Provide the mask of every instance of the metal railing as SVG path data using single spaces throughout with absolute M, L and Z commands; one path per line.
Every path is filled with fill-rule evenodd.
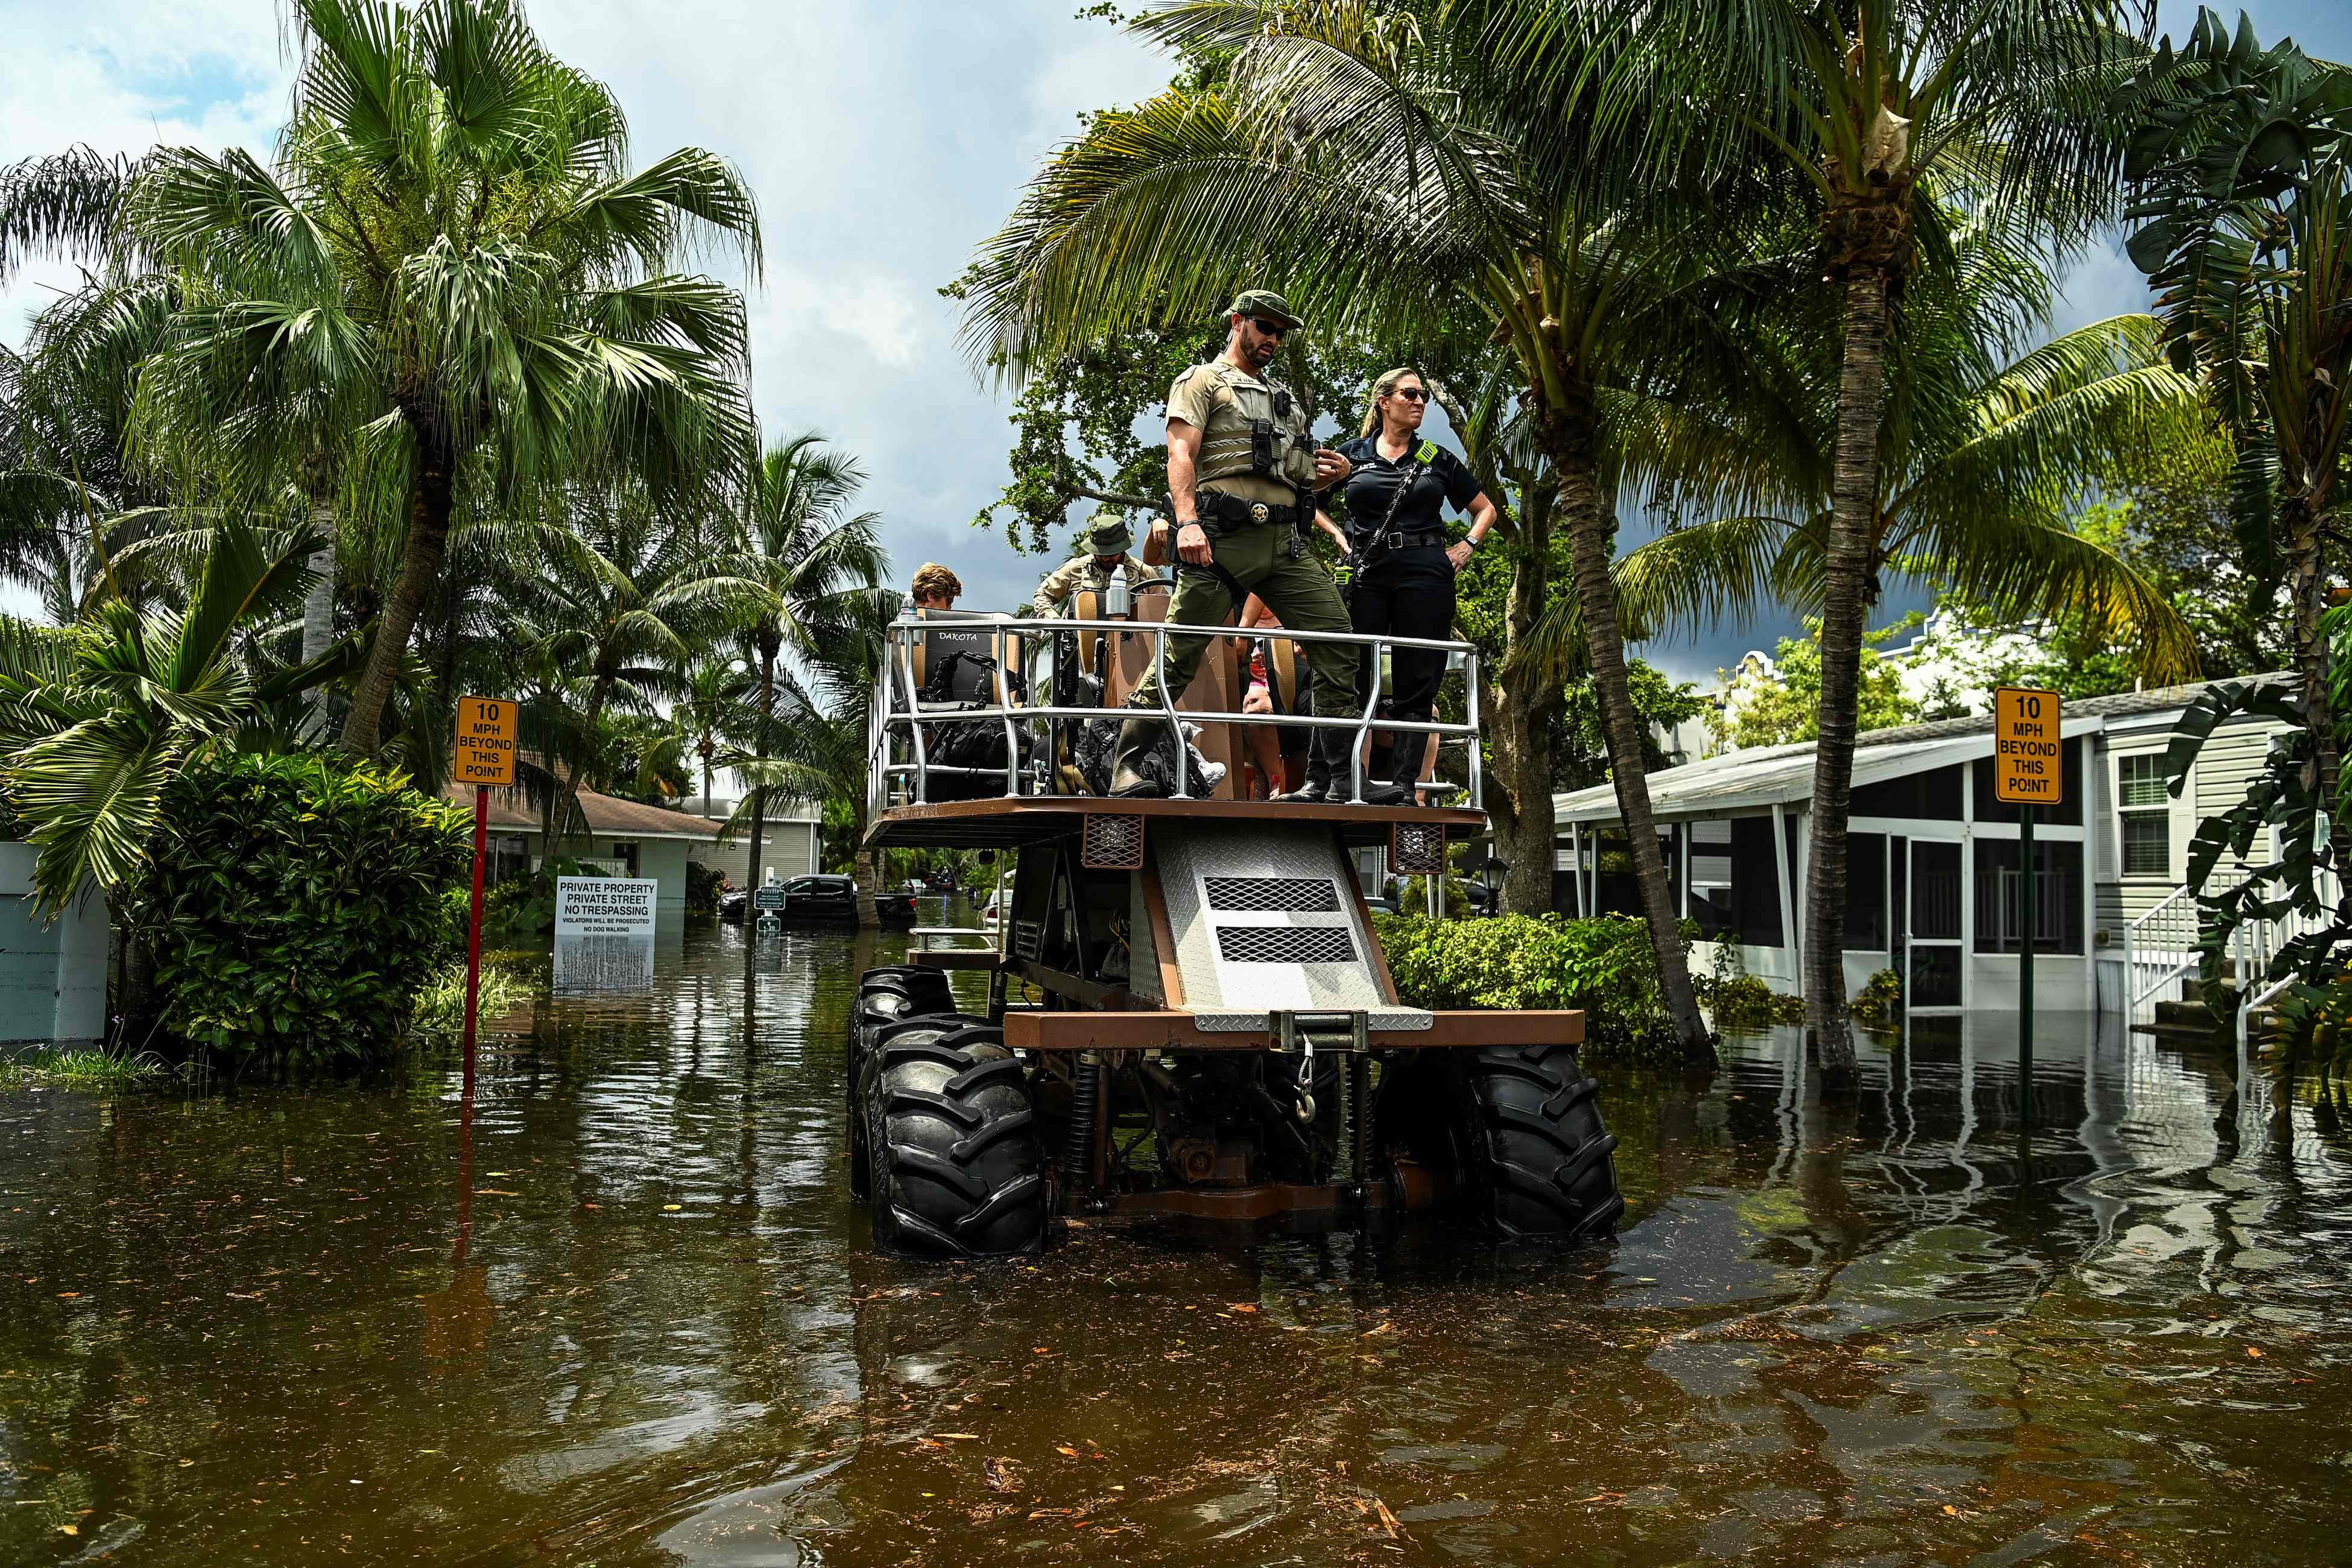
M 1023 770 L 1019 733 L 1026 726 L 1036 742 L 1050 744 L 1055 721 L 1156 717 L 1167 724 L 1178 761 L 1170 798 L 1191 799 L 1183 726 L 1218 724 L 1350 731 L 1349 803 L 1363 803 L 1365 742 L 1373 731 L 1438 735 L 1440 748 L 1459 742 L 1466 751 L 1466 784 L 1434 779 L 1412 786 L 1429 795 L 1465 793 L 1470 807 L 1482 807 L 1480 654 L 1468 643 L 1376 634 L 1318 632 L 1285 627 L 1259 630 L 1141 620 L 1087 620 L 994 615 L 961 616 L 952 621 L 901 619 L 887 628 L 883 670 L 868 716 L 868 805 L 875 816 L 895 804 L 929 804 L 933 775 L 970 777 L 1003 773 L 1004 798 L 1053 795 L 1058 769 L 1050 754 L 1041 776 Z M 1466 692 L 1465 721 L 1401 721 L 1378 713 L 1381 681 L 1371 679 L 1362 712 L 1348 716 L 1181 710 L 1166 679 L 1167 637 L 1171 636 L 1349 645 L 1375 659 L 1400 647 L 1463 657 Z M 1041 674 L 1049 687 L 1056 642 L 1083 633 L 1151 637 L 1157 708 L 1137 709 L 1016 700 L 1008 675 L 1017 649 L 1045 668 L 1024 668 L 1026 689 L 1037 691 Z M 919 638 L 942 631 L 961 638 L 985 634 L 992 663 L 987 703 L 925 704 L 915 676 L 914 655 Z M 1001 770 L 934 763 L 928 731 L 992 721 L 1003 724 L 1006 760 Z
M 2145 914 L 2126 923 L 2123 948 L 2130 1016 L 2147 1003 L 2180 999 L 2182 983 L 2200 970 L 2200 912 L 2195 890 L 2185 885 L 2173 890 Z M 2245 921 L 2231 932 L 2228 956 L 2231 980 L 2250 994 L 2262 983 L 2282 947 L 2311 928 L 2310 920 L 2290 909 L 2273 918 Z M 2246 879 L 2243 869 L 2223 868 L 2207 881 L 2207 894 L 2219 895 Z M 2324 907 L 2335 907 L 2332 876 L 2322 884 Z

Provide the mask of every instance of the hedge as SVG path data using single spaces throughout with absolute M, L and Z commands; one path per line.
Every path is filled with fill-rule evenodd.
M 389 1054 L 409 1017 L 417 991 L 447 959 L 464 916 L 463 887 L 471 866 L 468 814 L 412 789 L 401 773 L 321 757 L 246 755 L 191 765 L 166 784 L 150 865 L 130 899 L 131 928 L 152 958 L 163 1026 L 173 1035 L 237 1059 L 278 1067 L 376 1061 Z
M 1587 1055 L 1616 1058 L 1672 1058 L 1675 1035 L 1663 998 L 1645 923 L 1620 915 L 1575 919 L 1549 915 L 1433 921 L 1424 916 L 1374 916 L 1374 923 L 1402 1003 L 1433 1009 L 1492 1008 L 1577 1008 L 1586 1012 Z

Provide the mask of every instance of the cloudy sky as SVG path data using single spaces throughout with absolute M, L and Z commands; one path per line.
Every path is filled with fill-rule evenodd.
M 1009 209 L 1024 177 L 1088 109 L 1140 100 L 1165 81 L 1167 63 L 1100 21 L 1074 19 L 1079 0 L 845 0 L 828 5 L 696 0 L 541 0 L 532 20 L 557 54 L 613 85 L 630 116 L 637 163 L 695 143 L 737 162 L 762 202 L 769 261 L 764 283 L 750 291 L 758 413 L 771 436 L 817 428 L 862 456 L 871 475 L 863 500 L 880 511 L 901 581 L 923 560 L 946 560 L 965 578 L 968 607 L 1003 606 L 1026 595 L 1040 568 L 968 521 L 1002 483 L 1010 436 L 1005 399 L 975 381 L 956 350 L 956 310 L 936 294 Z M 266 151 L 284 113 L 290 81 L 274 0 L 0 0 L 0 163 L 85 142 L 105 152 L 137 152 L 159 141 Z M 2252 8 L 2263 38 L 2291 31 L 2316 54 L 2352 59 L 2352 8 L 2340 0 L 2264 0 Z M 2064 326 L 2144 305 L 2139 279 L 2117 255 L 2091 260 L 2070 282 Z M 1703 678 L 1789 628 L 1778 618 L 1646 650 L 1676 674 Z M 0 293 L 0 336 L 13 344 L 58 275 L 32 273 Z M 2194 10 L 2168 3 L 2166 24 L 2184 27 Z

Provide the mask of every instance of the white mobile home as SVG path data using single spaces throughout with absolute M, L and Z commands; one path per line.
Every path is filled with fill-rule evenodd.
M 2063 724 L 2065 802 L 2036 817 L 2036 1002 L 2052 1009 L 2126 1007 L 2190 944 L 2194 914 L 2183 888 L 2188 844 L 2199 819 L 2236 803 L 2280 728 L 2273 721 L 2238 718 L 2212 734 L 2179 800 L 2170 796 L 2162 762 L 2175 724 L 2202 685 L 2070 701 Z M 1872 731 L 1859 737 L 1853 768 L 1845 929 L 1848 993 L 1883 968 L 1901 973 L 1910 1010 L 2013 1009 L 2018 1004 L 2019 809 L 1992 800 L 1992 721 L 1979 716 Z M 1709 969 L 1732 947 L 1744 969 L 1790 994 L 1799 992 L 1814 747 L 1811 743 L 1732 752 L 1650 775 L 1650 791 L 1679 906 L 1701 929 L 1694 966 Z M 1637 910 L 1612 785 L 1555 795 L 1562 907 L 1574 910 Z

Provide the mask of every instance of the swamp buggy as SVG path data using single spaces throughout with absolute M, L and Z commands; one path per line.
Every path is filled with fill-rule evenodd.
M 852 1182 L 882 1249 L 950 1258 L 1037 1250 L 1056 1215 L 1138 1215 L 1360 1225 L 1411 1210 L 1456 1205 L 1507 1237 L 1605 1237 L 1623 1209 L 1592 1080 L 1577 1065 L 1583 1015 L 1571 1011 L 1428 1011 L 1400 1005 L 1350 856 L 1381 846 L 1400 875 L 1444 870 L 1446 837 L 1480 831 L 1476 651 L 1467 645 L 1350 634 L 1283 633 L 1259 654 L 1278 685 L 1300 660 L 1288 644 L 1318 637 L 1360 644 L 1376 662 L 1396 646 L 1443 650 L 1466 667 L 1466 721 L 1399 725 L 1376 710 L 1341 721 L 1238 712 L 1236 653 L 1223 638 L 1183 696 L 1156 710 L 1168 728 L 1156 761 L 1170 798 L 1111 798 L 1102 792 L 1120 703 L 1162 651 L 1166 593 L 1076 595 L 1072 620 L 912 614 L 891 628 L 869 722 L 869 846 L 975 847 L 997 852 L 1003 915 L 991 949 L 915 950 L 860 977 L 845 1070 Z M 1465 805 L 1292 804 L 1236 798 L 1232 755 L 1240 725 L 1344 724 L 1357 731 L 1346 795 L 1360 802 L 1370 732 L 1417 731 L 1463 749 L 1459 782 L 1426 784 L 1423 795 Z M 960 1012 L 948 975 L 960 968 L 989 974 L 986 1012 Z

